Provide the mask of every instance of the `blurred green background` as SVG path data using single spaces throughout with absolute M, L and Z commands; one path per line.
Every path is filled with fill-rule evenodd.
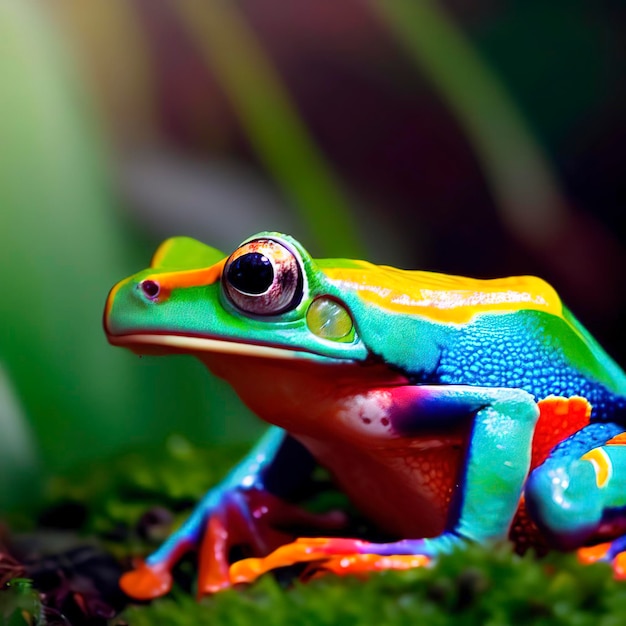
M 535 273 L 551 281 L 574 311 L 620 362 L 626 363 L 624 275 L 626 234 L 624 228 L 626 141 L 626 7 L 620 2 L 459 1 L 367 0 L 238 1 L 60 0 L 2 0 L 0 8 L 0 504 L 10 506 L 33 497 L 46 474 L 141 446 L 158 446 L 174 431 L 197 443 L 252 440 L 262 428 L 223 384 L 211 378 L 191 358 L 143 359 L 107 345 L 100 326 L 106 292 L 117 280 L 144 267 L 158 241 L 175 234 L 189 234 L 227 251 L 258 230 L 277 229 L 298 236 L 316 256 L 364 256 L 376 262 L 484 277 L 521 273 Z

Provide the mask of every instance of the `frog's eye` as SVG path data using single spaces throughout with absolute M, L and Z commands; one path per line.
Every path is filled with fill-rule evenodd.
M 275 315 L 294 308 L 298 305 L 302 297 L 303 276 L 299 259 L 287 248 L 274 240 L 266 239 L 258 239 L 244 244 L 236 250 L 226 262 L 223 273 L 223 284 L 227 296 L 236 307 L 246 313 L 257 315 Z

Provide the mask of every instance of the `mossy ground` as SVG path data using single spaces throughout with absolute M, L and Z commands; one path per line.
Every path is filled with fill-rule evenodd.
M 128 608 L 122 616 L 133 626 L 164 624 L 183 626 L 190 624 L 240 626 L 265 623 L 314 625 L 329 624 L 357 624 L 361 625 L 404 624 L 446 625 L 451 624 L 502 626 L 513 624 L 556 625 L 562 624 L 593 625 L 623 624 L 626 613 L 626 587 L 613 581 L 606 566 L 580 567 L 572 556 L 551 557 L 538 562 L 531 554 L 523 558 L 513 554 L 507 546 L 492 546 L 490 550 L 476 546 L 443 558 L 435 567 L 403 572 L 389 572 L 373 575 L 366 579 L 326 577 L 303 584 L 297 583 L 285 588 L 269 575 L 247 589 L 228 591 L 197 603 L 190 595 L 178 593 L 147 606 Z
M 539 560 L 531 553 L 521 556 L 514 554 L 508 545 L 472 546 L 441 558 L 434 566 L 405 572 L 386 572 L 366 578 L 325 576 L 303 584 L 285 572 L 264 576 L 258 583 L 197 601 L 193 595 L 194 560 L 186 560 L 179 569 L 176 586 L 170 595 L 150 603 L 128 603 L 127 598 L 111 602 L 119 612 L 116 617 L 86 617 L 74 606 L 71 621 L 60 621 L 59 610 L 46 610 L 54 594 L 47 594 L 42 605 L 31 584 L 17 577 L 0 595 L 0 623 L 18 626 L 40 624 L 68 624 L 153 626 L 161 624 L 175 626 L 285 624 L 464 624 L 473 625 L 538 624 L 623 625 L 626 613 L 626 584 L 614 580 L 608 565 L 581 566 L 573 555 L 553 553 Z M 146 552 L 160 542 L 172 524 L 183 518 L 209 484 L 218 481 L 239 451 L 221 449 L 201 451 L 176 438 L 158 455 L 129 455 L 102 466 L 51 482 L 48 506 L 28 531 L 38 542 L 44 527 L 54 526 L 80 543 L 86 535 L 118 562 L 127 565 L 131 553 Z M 75 572 L 65 570 L 80 583 L 93 576 L 80 562 Z M 87 598 L 93 607 L 108 597 L 104 593 Z M 110 567 L 110 563 L 90 554 L 93 564 Z

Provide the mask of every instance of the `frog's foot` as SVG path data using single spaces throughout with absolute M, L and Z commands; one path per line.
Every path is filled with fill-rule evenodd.
M 599 535 L 607 536 L 608 532 L 623 530 L 625 521 L 626 495 L 623 488 L 623 477 L 626 470 L 626 439 L 620 425 L 611 423 L 594 423 L 585 427 L 557 446 L 544 462 L 531 472 L 525 486 L 525 498 L 528 509 L 534 520 L 553 546 L 565 549 L 574 549 L 586 544 Z M 618 549 L 616 543 L 610 551 Z M 612 554 L 606 559 L 613 560 Z
M 408 540 L 387 544 L 377 544 L 355 539 L 333 538 L 300 538 L 293 542 L 282 546 L 264 558 L 250 558 L 235 562 L 230 569 L 230 579 L 232 584 L 252 582 L 265 573 L 278 568 L 309 562 L 310 567 L 305 570 L 303 577 L 308 578 L 327 572 L 331 572 L 338 575 L 361 574 L 392 569 L 408 569 L 427 565 L 431 559 L 427 554 L 422 540 Z
M 626 580 L 626 534 L 612 541 L 582 548 L 577 551 L 578 558 L 581 563 L 588 564 L 600 561 L 611 563 L 615 578 L 619 580 Z
M 143 560 L 135 560 L 133 569 L 124 573 L 120 579 L 119 584 L 122 590 L 129 596 L 139 600 L 149 600 L 164 595 L 170 591 L 173 583 L 170 567 L 163 563 L 157 563 L 152 565 Z
M 283 529 L 292 527 L 337 530 L 345 526 L 346 516 L 336 511 L 322 514 L 313 514 L 280 499 L 264 490 L 251 488 L 244 490 L 237 489 L 219 494 L 219 502 L 211 507 L 210 513 L 203 516 L 202 521 L 192 518 L 163 547 L 144 561 L 138 563 L 135 569 L 124 574 L 120 580 L 120 586 L 127 595 L 140 600 L 149 600 L 166 594 L 171 588 L 173 582 L 171 571 L 183 554 L 197 546 L 199 554 L 199 568 L 197 584 L 198 597 L 231 587 L 230 560 L 233 549 L 240 553 L 256 556 L 267 554 L 279 546 L 292 541 L 293 535 Z M 196 531 L 199 525 L 204 532 Z

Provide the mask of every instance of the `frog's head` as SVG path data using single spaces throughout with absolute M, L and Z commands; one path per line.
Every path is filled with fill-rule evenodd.
M 158 249 L 149 268 L 117 284 L 110 293 L 105 310 L 104 323 L 109 342 L 128 347 L 139 353 L 179 352 L 196 353 L 219 353 L 285 359 L 349 362 L 365 361 L 368 352 L 359 336 L 352 313 L 341 299 L 341 293 L 299 243 L 289 236 L 267 232 L 256 235 L 245 241 L 229 256 L 190 238 L 178 237 L 167 240 Z

